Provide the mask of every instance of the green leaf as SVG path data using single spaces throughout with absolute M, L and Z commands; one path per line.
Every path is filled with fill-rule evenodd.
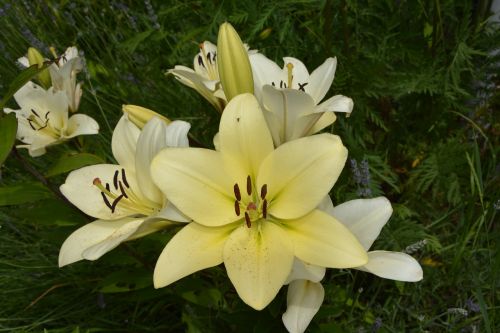
M 98 290 L 103 293 L 116 293 L 127 292 L 144 288 L 152 286 L 153 282 L 151 276 L 151 271 L 144 269 L 137 269 L 133 271 L 129 270 L 123 270 L 111 273 L 106 277 L 99 283 Z
M 16 138 L 17 128 L 17 122 L 16 117 L 14 113 L 10 113 L 0 119 L 0 166 L 1 166 L 9 154 L 14 144 Z
M 48 226 L 72 226 L 88 222 L 86 218 L 75 209 L 66 203 L 58 199 L 52 198 L 53 199 L 41 200 L 33 204 L 30 209 L 20 210 L 17 215 L 31 224 L 34 224 Z
M 40 183 L 25 183 L 23 184 L 19 184 L 1 187 L 0 188 L 0 206 L 16 205 L 33 202 L 43 199 L 47 199 L 52 197 L 52 193 L 44 186 Z
M 134 52 L 139 45 L 141 43 L 149 37 L 149 36 L 155 31 L 151 29 L 143 32 L 139 33 L 133 37 L 128 39 L 122 43 L 122 47 L 124 48 L 131 54 Z
M 25 69 L 12 81 L 6 94 L 5 94 L 0 102 L 0 109 L 3 109 L 5 105 L 12 96 L 23 86 L 37 75 L 44 70 L 49 67 L 52 62 L 46 62 L 40 67 L 37 65 L 33 65 Z
M 46 177 L 50 177 L 68 172 L 85 166 L 104 163 L 106 162 L 99 156 L 87 153 L 78 153 L 80 154 L 68 155 L 64 155 L 60 157 L 58 161 L 54 163 L 51 167 L 46 173 Z

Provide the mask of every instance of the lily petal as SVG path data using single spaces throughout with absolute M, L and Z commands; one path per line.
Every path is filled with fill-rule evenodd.
M 347 157 L 347 149 L 343 146 L 339 137 L 329 134 L 321 134 L 290 141 L 280 146 L 263 161 L 257 180 L 258 189 L 267 183 L 269 201 L 272 201 L 268 209 L 269 213 L 277 218 L 286 219 L 297 218 L 310 212 L 317 206 L 333 186 L 341 172 Z
M 103 186 L 107 183 L 113 186 L 114 175 L 118 171 L 121 175 L 122 167 L 118 165 L 104 164 L 98 164 L 81 168 L 70 173 L 66 179 L 66 181 L 60 188 L 63 195 L 73 204 L 86 214 L 100 219 L 109 220 L 114 220 L 122 218 L 132 214 L 138 213 L 128 209 L 118 204 L 114 212 L 106 205 L 101 194 L 101 190 L 96 187 L 93 183 L 96 178 L 99 178 Z M 127 180 L 131 189 L 137 189 L 138 187 L 134 173 L 125 169 Z
M 287 295 L 287 311 L 282 315 L 282 320 L 289 333 L 304 333 L 309 324 L 321 306 L 324 298 L 324 289 L 320 283 L 316 283 L 305 280 L 296 280 L 289 285 Z
M 309 264 L 297 258 L 295 258 L 293 263 L 292 270 L 285 283 L 288 284 L 293 281 L 298 280 L 308 280 L 313 282 L 317 282 L 321 281 L 324 277 L 326 271 L 325 267 L 317 266 Z
M 206 227 L 193 222 L 188 224 L 183 228 L 171 239 L 162 252 L 156 264 L 153 277 L 155 288 L 160 288 L 168 285 L 186 276 L 203 269 L 219 265 L 223 262 L 223 248 L 227 238 L 235 226 L 231 225 L 222 227 Z
M 343 225 L 334 218 L 327 214 L 318 210 L 314 210 L 313 212 L 301 218 L 295 220 L 283 221 L 289 236 L 292 240 L 296 257 L 311 264 L 331 268 L 345 268 L 362 266 L 367 263 L 368 259 L 366 252 L 352 233 Z
M 115 221 L 99 220 L 89 223 L 73 232 L 65 241 L 60 249 L 59 258 L 59 267 L 67 265 L 83 259 L 95 260 L 118 245 L 121 242 L 128 237 L 128 235 L 136 229 L 143 219 L 125 218 Z M 88 249 L 89 251 L 85 257 L 84 254 Z
M 336 117 L 335 113 L 331 112 L 323 112 L 321 116 L 306 135 L 311 135 L 315 134 L 334 123 L 335 122 L 337 117 Z
M 283 71 L 276 63 L 269 59 L 261 53 L 254 53 L 249 55 L 249 57 L 252 69 L 252 73 L 254 82 L 254 89 L 255 95 L 260 102 L 262 95 L 262 87 L 265 85 L 269 85 L 274 84 L 279 87 L 279 80 L 286 80 L 286 76 L 283 76 Z
M 354 103 L 351 98 L 341 95 L 335 95 L 317 106 L 314 112 L 341 112 L 350 114 L 352 112 Z
M 194 148 L 167 148 L 158 153 L 151 165 L 151 171 L 153 180 L 166 196 L 179 210 L 198 223 L 208 226 L 219 226 L 231 223 L 241 218 L 235 214 L 233 188 L 234 184 L 228 175 L 220 153 L 206 149 Z
M 135 171 L 135 155 L 138 138 L 140 134 L 140 129 L 130 121 L 126 115 L 123 115 L 120 119 L 114 130 L 112 140 L 112 149 L 113 155 L 119 164 L 125 167 L 126 169 Z
M 368 253 L 369 262 L 363 266 L 356 268 L 360 270 L 369 272 L 383 278 L 395 280 L 399 281 L 414 282 L 422 280 L 423 276 L 423 272 L 421 266 L 414 258 L 407 254 L 401 252 L 379 251 L 372 251 Z
M 226 107 L 222 115 L 219 130 L 220 150 L 226 160 L 229 160 L 228 165 L 234 164 L 234 172 L 239 181 L 243 182 L 249 174 L 254 180 L 262 162 L 273 150 L 273 142 L 260 107 L 255 97 L 250 94 L 241 94 L 232 99 Z
M 306 91 L 314 98 L 315 104 L 319 104 L 319 103 L 325 96 L 329 90 L 333 82 L 337 65 L 337 59 L 331 57 L 326 59 L 324 63 L 317 68 L 311 73 L 309 81 L 309 85 L 306 87 Z
M 135 167 L 137 179 L 142 193 L 150 200 L 154 202 L 161 203 L 163 202 L 164 198 L 163 194 L 152 180 L 150 168 L 152 159 L 155 157 L 158 152 L 167 146 L 166 138 L 167 124 L 163 121 L 156 117 L 154 117 L 145 124 L 138 139 L 135 157 Z
M 254 223 L 251 228 L 247 228 L 244 224 L 232 232 L 225 245 L 223 253 L 224 263 L 229 277 L 241 299 L 247 304 L 257 310 L 261 310 L 273 300 L 290 273 L 293 261 L 293 252 L 292 245 L 285 231 L 276 224 L 263 220 Z
M 69 118 L 66 133 L 67 131 L 67 138 L 72 138 L 79 135 L 86 135 L 97 134 L 99 130 L 99 124 L 92 118 L 86 115 L 82 114 L 75 114 Z
M 299 84 L 309 83 L 310 78 L 309 77 L 309 73 L 307 69 L 303 63 L 299 60 L 295 58 L 291 57 L 283 57 L 284 64 L 283 71 L 283 76 L 288 78 L 288 71 L 287 64 L 293 64 L 292 73 L 292 86 L 287 88 L 297 89 L 300 88 Z M 303 88 L 307 91 L 307 86 Z M 288 86 L 288 81 L 287 84 Z
M 367 251 L 369 249 L 380 233 L 381 230 L 389 219 L 392 213 L 392 206 L 388 199 L 384 197 L 379 197 L 371 199 L 358 199 L 349 201 L 341 204 L 333 208 L 330 214 L 343 224 L 353 233 Z

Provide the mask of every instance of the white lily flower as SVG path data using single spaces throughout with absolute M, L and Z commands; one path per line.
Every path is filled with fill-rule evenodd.
M 60 189 L 64 196 L 72 203 L 85 213 L 99 219 L 82 227 L 71 234 L 62 245 L 59 256 L 59 267 L 84 259 L 95 260 L 125 241 L 134 239 L 156 231 L 173 223 L 169 221 L 184 222 L 190 221 L 175 208 L 151 180 L 150 163 L 154 156 L 165 147 L 189 147 L 187 134 L 191 125 L 183 121 L 174 121 L 168 125 L 157 117 L 152 118 L 144 127 L 142 131 L 124 115 L 119 121 L 114 131 L 112 139 L 112 152 L 119 164 L 102 164 L 85 167 L 71 172 Z
M 192 69 L 186 66 L 178 65 L 167 71 L 167 74 L 171 74 L 183 84 L 195 90 L 214 106 L 221 113 L 227 103 L 227 100 L 221 86 L 219 76 L 217 61 L 217 46 L 208 41 L 205 41 L 200 44 L 200 52 L 195 56 Z
M 17 138 L 26 144 L 17 146 L 28 149 L 30 155 L 34 157 L 42 155 L 46 152 L 46 147 L 57 144 L 79 135 L 97 134 L 99 130 L 99 126 L 97 122 L 89 116 L 81 114 L 77 114 L 68 118 L 68 101 L 65 93 L 60 91 L 56 91 L 52 88 L 46 90 L 32 82 L 29 82 L 14 94 L 14 98 L 21 109 L 17 110 L 6 108 L 3 110 L 7 113 L 14 112 L 18 121 L 18 127 Z
M 320 290 L 319 281 L 324 277 L 324 268 L 308 264 L 295 259 L 294 268 L 286 281 L 290 283 L 287 296 L 287 311 L 283 314 L 282 319 L 289 332 L 294 333 L 303 333 L 321 305 L 324 295 Z M 335 207 L 328 195 L 318 208 L 325 211 L 342 223 L 353 233 L 367 251 L 379 235 L 382 228 L 388 221 L 392 213 L 392 208 L 390 203 L 385 197 L 351 200 Z M 388 251 L 368 251 L 369 260 L 365 265 L 355 268 L 364 271 L 369 272 L 383 278 L 408 282 L 418 282 L 424 277 L 420 264 L 412 257 L 405 253 Z
M 350 114 L 354 105 L 352 99 L 341 95 L 334 96 L 321 103 L 332 83 L 334 78 L 337 62 L 336 58 L 329 58 L 310 74 L 305 66 L 300 60 L 290 57 L 284 57 L 285 66 L 281 68 L 275 63 L 260 53 L 249 54 L 252 69 L 254 82 L 254 93 L 266 111 L 265 116 L 272 133 L 275 145 L 304 136 L 311 135 L 332 124 L 336 119 L 334 112 L 342 112 Z
M 166 149 L 159 153 L 153 161 L 151 168 L 154 181 L 177 207 L 194 221 L 183 228 L 168 242 L 157 262 L 153 277 L 155 288 L 164 287 L 194 272 L 224 263 L 229 277 L 241 299 L 256 310 L 262 309 L 272 301 L 286 280 L 293 266 L 294 257 L 322 266 L 335 268 L 355 267 L 366 263 L 366 253 L 343 225 L 327 214 L 315 209 L 334 184 L 344 165 L 347 151 L 337 136 L 325 134 L 295 140 L 274 149 L 271 136 L 256 98 L 250 94 L 241 94 L 231 100 L 222 115 L 219 130 L 219 151 L 198 148 Z
M 82 60 L 78 55 L 78 51 L 76 47 L 72 46 L 67 48 L 65 52 L 60 56 L 56 62 L 48 67 L 54 91 L 62 91 L 66 93 L 69 103 L 70 111 L 75 112 L 78 110 L 79 105 L 82 94 L 82 82 L 76 82 L 76 76 L 83 68 L 83 64 Z M 24 67 L 29 67 L 29 62 L 28 57 L 24 56 L 17 59 L 17 62 Z

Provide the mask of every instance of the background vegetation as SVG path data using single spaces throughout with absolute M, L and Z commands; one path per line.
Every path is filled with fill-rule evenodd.
M 102 127 L 99 135 L 80 139 L 79 144 L 54 147 L 43 157 L 32 159 L 23 151 L 11 155 L 0 171 L 0 331 L 41 332 L 282 332 L 281 315 L 286 305 L 285 289 L 267 309 L 257 313 L 239 300 L 221 267 L 206 270 L 159 290 L 152 289 L 152 267 L 172 232 L 165 232 L 123 245 L 96 262 L 81 262 L 62 269 L 57 268 L 58 249 L 67 235 L 88 220 L 54 195 L 22 166 L 25 161 L 33 164 L 55 189 L 65 178 L 56 161 L 83 150 L 111 163 L 110 138 L 124 103 L 146 106 L 171 118 L 191 121 L 193 137 L 209 146 L 220 116 L 197 94 L 163 73 L 177 64 L 191 65 L 199 41 L 215 41 L 219 24 L 227 20 L 233 23 L 246 43 L 275 60 L 291 55 L 301 59 L 312 70 L 330 56 L 337 56 L 339 65 L 331 92 L 352 97 L 356 106 L 350 118 L 340 117 L 330 130 L 342 137 L 351 157 L 332 193 L 335 204 L 354 198 L 386 195 L 396 210 L 374 248 L 408 252 L 417 258 L 424 268 L 424 280 L 419 283 L 401 283 L 350 270 L 329 270 L 323 284 L 327 291 L 324 305 L 309 327 L 310 332 L 500 332 L 498 267 L 500 190 L 498 155 L 499 145 L 499 58 L 492 50 L 500 45 L 500 32 L 487 22 L 489 1 L 441 0 L 225 1 L 108 1 L 17 1 L 1 0 L 0 5 L 0 95 L 21 70 L 14 63 L 32 44 L 49 56 L 49 45 L 61 52 L 75 44 L 85 58 L 88 70 L 79 75 L 86 85 L 80 111 L 96 118 Z

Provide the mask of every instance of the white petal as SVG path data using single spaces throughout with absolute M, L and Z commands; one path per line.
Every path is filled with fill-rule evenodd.
M 289 285 L 287 295 L 287 311 L 282 315 L 282 320 L 289 333 L 303 333 L 321 306 L 324 298 L 324 290 L 321 284 L 312 282 L 305 280 L 296 280 Z
M 241 299 L 256 310 L 261 310 L 273 300 L 285 281 L 291 270 L 293 259 L 293 251 L 292 244 L 287 234 L 280 226 L 268 221 L 261 220 L 253 223 L 250 229 L 244 224 L 231 233 L 225 244 L 223 252 L 224 263 L 229 277 Z
M 73 232 L 65 241 L 60 249 L 59 258 L 59 267 L 67 265 L 83 259 L 93 260 L 97 259 L 105 253 L 118 245 L 121 241 L 125 240 L 130 232 L 136 229 L 143 219 L 124 218 L 116 221 L 99 220 L 89 223 Z M 94 250 L 89 250 L 88 255 L 84 257 L 84 252 L 95 246 Z
M 250 62 L 251 64 L 254 83 L 254 87 L 255 95 L 259 101 L 261 101 L 262 95 L 262 89 L 264 85 L 271 85 L 274 83 L 278 88 L 280 80 L 287 80 L 283 75 L 282 69 L 274 62 L 269 59 L 260 53 L 255 53 L 249 55 Z
M 383 278 L 401 281 L 412 282 L 416 282 L 422 280 L 423 276 L 423 272 L 421 266 L 414 258 L 407 254 L 401 252 L 379 251 L 372 251 L 368 253 L 369 262 L 363 266 L 356 268 L 358 269 L 369 272 Z
M 75 114 L 69 118 L 67 128 L 66 132 L 67 132 L 66 138 L 72 138 L 79 135 L 86 135 L 97 134 L 99 130 L 99 124 L 92 118 L 86 115 L 82 114 Z
M 26 68 L 30 66 L 28 58 L 25 56 L 18 58 L 17 61 L 20 65 Z
M 325 62 L 313 71 L 310 76 L 309 84 L 306 88 L 306 92 L 307 92 L 314 98 L 315 104 L 319 104 L 319 103 L 324 97 L 327 93 L 331 86 L 334 79 L 336 69 L 337 65 L 337 59 L 329 57 L 325 61 Z
M 326 195 L 324 198 L 316 208 L 327 213 L 333 216 L 333 212 L 334 206 L 332 201 L 329 195 Z
M 293 263 L 292 270 L 285 283 L 288 284 L 293 281 L 298 280 L 308 280 L 314 282 L 318 282 L 322 280 L 324 276 L 326 271 L 325 267 L 318 266 L 307 263 L 297 258 L 295 258 Z
M 219 227 L 206 227 L 193 222 L 188 224 L 173 237 L 166 246 L 160 256 L 156 264 L 153 277 L 155 288 L 160 288 L 168 285 L 186 276 L 203 269 L 219 265 L 223 262 L 223 248 L 228 236 L 234 228 L 234 225 Z
M 322 103 L 316 107 L 315 112 L 341 112 L 350 114 L 353 109 L 353 102 L 351 98 L 341 95 L 335 95 Z
M 123 115 L 120 119 L 114 130 L 112 138 L 112 149 L 113 155 L 119 164 L 129 170 L 135 170 L 135 155 L 138 138 L 140 134 L 140 129 L 128 119 L 126 115 Z
M 178 120 L 172 122 L 167 126 L 166 133 L 166 145 L 169 147 L 188 147 L 189 145 L 188 133 L 190 129 L 191 125 L 187 122 Z
M 150 200 L 161 204 L 165 198 L 159 188 L 153 183 L 150 170 L 151 162 L 158 152 L 167 146 L 166 138 L 167 130 L 167 124 L 157 117 L 154 117 L 146 123 L 139 136 L 137 143 L 135 158 L 135 167 L 137 179 L 142 193 Z
M 335 207 L 330 214 L 347 227 L 356 237 L 366 250 L 369 249 L 378 236 L 382 228 L 388 221 L 392 213 L 392 208 L 388 199 L 384 197 L 377 197 L 379 198 L 367 199 L 359 199 L 346 202 Z
M 121 192 L 114 187 L 114 179 L 117 172 L 117 180 L 122 181 L 122 167 L 118 165 L 104 164 L 98 164 L 96 165 L 88 166 L 71 172 L 66 179 L 65 183 L 60 187 L 61 192 L 70 202 L 76 206 L 86 214 L 100 219 L 111 220 L 119 219 L 134 214 L 138 214 L 138 212 L 125 207 L 119 202 L 114 212 L 106 205 L 102 196 L 101 191 L 93 183 L 96 178 L 99 178 L 103 186 L 109 185 L 112 192 Z M 126 174 L 126 178 L 132 190 L 137 193 L 138 185 L 134 174 L 125 169 Z M 109 202 L 114 201 L 109 198 Z
M 186 223 L 191 221 L 191 219 L 185 215 L 176 207 L 171 202 L 167 202 L 166 206 L 155 216 L 157 217 L 169 220 L 171 221 L 180 222 Z

